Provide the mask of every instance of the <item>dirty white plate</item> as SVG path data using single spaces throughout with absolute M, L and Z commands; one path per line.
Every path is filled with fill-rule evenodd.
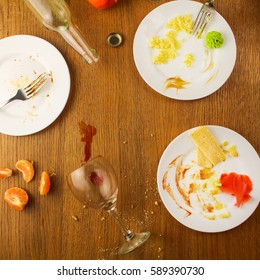
M 40 38 L 27 35 L 17 35 L 9 37 L 0 40 L 0 102 L 10 98 L 15 94 L 19 87 L 25 86 L 43 72 L 52 73 L 53 77 L 53 81 L 49 80 L 47 84 L 34 96 L 30 99 L 25 101 L 14 101 L 0 109 L 0 133 L 17 136 L 28 135 L 41 131 L 55 121 L 63 110 L 68 99 L 70 88 L 70 76 L 67 64 L 60 52 L 52 45 L 48 42 Z
M 153 89 L 159 93 L 170 98 L 182 100 L 189 100 L 202 98 L 207 96 L 218 90 L 226 81 L 229 77 L 234 67 L 236 59 L 236 45 L 234 36 L 230 27 L 223 17 L 217 12 L 214 14 L 212 19 L 205 31 L 202 39 L 196 39 L 183 32 L 179 36 L 184 36 L 186 40 L 177 52 L 177 57 L 166 64 L 153 64 L 152 59 L 158 51 L 150 48 L 149 43 L 152 37 L 157 34 L 159 38 L 164 38 L 170 29 L 166 29 L 166 24 L 172 19 L 178 16 L 191 15 L 194 21 L 202 5 L 201 3 L 190 1 L 172 1 L 159 6 L 149 13 L 141 22 L 136 32 L 133 45 L 133 51 L 134 59 L 138 72 L 146 83 Z M 218 49 L 210 49 L 205 46 L 205 37 L 208 31 L 217 31 L 222 33 L 224 39 L 224 43 L 222 47 Z M 171 88 L 165 89 L 165 83 L 167 79 L 173 77 L 179 77 L 183 80 L 189 83 L 182 89 Z M 183 62 L 186 54 L 192 54 L 194 57 L 194 61 L 191 67 L 187 68 Z
M 191 215 L 187 215 L 187 211 L 181 208 L 163 187 L 163 178 L 165 178 L 170 185 L 172 190 L 176 189 L 175 176 L 175 171 L 173 167 L 169 169 L 169 164 L 178 156 L 182 154 L 187 163 L 195 159 L 195 146 L 189 135 L 195 128 L 186 131 L 174 139 L 165 150 L 160 160 L 157 173 L 157 179 L 159 194 L 166 208 L 174 218 L 184 225 L 195 230 L 205 232 L 219 232 L 229 230 L 239 225 L 248 219 L 258 206 L 260 199 L 260 160 L 258 155 L 252 146 L 246 139 L 236 132 L 227 128 L 218 126 L 207 126 L 220 144 L 227 140 L 230 145 L 235 145 L 236 149 L 238 153 L 238 157 L 234 157 L 227 155 L 226 161 L 215 166 L 214 169 L 217 174 L 235 172 L 239 174 L 244 174 L 249 176 L 253 184 L 253 188 L 250 194 L 252 198 L 247 202 L 238 207 L 234 205 L 236 201 L 234 196 L 228 194 L 220 193 L 217 197 L 226 207 L 230 214 L 230 218 L 221 218 L 217 217 L 213 220 L 208 219 L 195 210 Z M 167 177 L 163 177 L 168 169 L 169 171 Z

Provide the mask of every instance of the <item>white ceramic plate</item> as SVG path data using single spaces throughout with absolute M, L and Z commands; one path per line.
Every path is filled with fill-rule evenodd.
M 25 101 L 13 101 L 0 110 L 0 132 L 5 134 L 17 136 L 28 135 L 35 133 L 42 130 L 54 122 L 63 110 L 68 99 L 70 88 L 70 76 L 67 64 L 60 52 L 52 45 L 46 41 L 37 37 L 26 35 L 18 35 L 5 38 L 0 41 L 0 102 L 10 98 L 15 94 L 19 87 L 25 86 L 43 72 L 52 72 L 53 78 L 53 82 L 49 81 L 37 94 L 30 99 Z
M 220 193 L 218 199 L 226 205 L 226 208 L 231 214 L 229 218 L 217 218 L 214 220 L 210 220 L 199 213 L 195 212 L 188 216 L 186 211 L 179 207 L 175 201 L 163 187 L 163 180 L 165 172 L 169 169 L 169 165 L 175 158 L 181 154 L 189 161 L 195 158 L 195 146 L 189 135 L 190 132 L 196 128 L 186 131 L 174 139 L 165 150 L 160 160 L 157 175 L 157 180 L 159 193 L 164 204 L 167 209 L 174 218 L 184 225 L 192 229 L 204 232 L 219 232 L 229 230 L 239 225 L 248 219 L 258 206 L 260 199 L 260 176 L 259 172 L 260 168 L 260 160 L 257 153 L 249 142 L 239 134 L 227 128 L 216 126 L 207 126 L 219 142 L 227 141 L 231 144 L 235 145 L 239 155 L 235 157 L 228 155 L 226 161 L 215 166 L 216 171 L 220 174 L 224 173 L 235 172 L 239 174 L 245 174 L 249 176 L 253 184 L 253 188 L 250 194 L 252 198 L 247 202 L 243 204 L 238 208 L 235 204 L 235 197 L 228 194 Z M 176 187 L 174 172 L 166 179 L 170 181 L 171 189 Z
M 210 95 L 221 87 L 229 77 L 234 67 L 236 58 L 236 45 L 234 36 L 230 27 L 223 17 L 217 12 L 214 14 L 212 19 L 205 31 L 202 39 L 195 39 L 191 37 L 183 44 L 176 58 L 163 65 L 153 64 L 152 59 L 158 51 L 150 48 L 149 43 L 152 37 L 157 34 L 159 38 L 164 38 L 166 34 L 169 30 L 165 26 L 169 21 L 177 16 L 183 16 L 190 13 L 194 21 L 200 9 L 202 4 L 196 1 L 174 1 L 166 3 L 156 8 L 145 17 L 140 24 L 136 32 L 133 45 L 133 53 L 136 66 L 141 76 L 150 87 L 162 95 L 175 99 L 186 100 L 198 99 Z M 207 53 L 208 48 L 205 45 L 205 35 L 210 31 L 216 31 L 221 32 L 225 41 L 222 47 L 218 49 L 212 49 Z M 165 82 L 168 78 L 177 76 L 190 83 L 183 89 L 170 88 L 165 91 Z M 185 54 L 191 53 L 195 58 L 191 68 L 187 68 L 183 62 Z M 215 67 L 208 67 L 211 60 Z

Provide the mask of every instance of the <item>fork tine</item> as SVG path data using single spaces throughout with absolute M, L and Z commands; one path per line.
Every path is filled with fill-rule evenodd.
M 44 79 L 40 81 L 42 82 L 40 82 L 32 88 L 30 90 L 27 94 L 27 97 L 30 97 L 28 96 L 33 95 L 37 93 L 45 84 L 47 80 L 47 78 Z
M 194 34 L 198 27 L 201 21 L 201 18 L 204 12 L 204 5 L 203 5 L 200 10 L 192 27 L 193 32 L 191 33 Z
M 195 36 L 196 38 L 200 38 L 209 22 L 211 18 L 212 14 L 210 13 L 206 13 L 206 15 L 203 23 L 200 28 L 200 30 L 199 28 Z
M 215 10 L 214 7 L 213 2 L 215 1 L 210 1 L 203 4 L 194 23 L 192 29 L 192 35 L 195 35 L 196 38 L 200 38 L 201 37 Z
M 25 88 L 26 94 L 27 92 L 27 97 L 31 97 L 30 96 L 35 94 L 36 93 L 43 87 L 47 80 L 47 75 L 48 74 L 44 73 L 42 74 L 34 81 L 28 86 Z
M 31 89 L 33 87 L 43 78 L 47 75 L 45 71 L 44 73 L 43 73 L 40 75 L 28 85 L 23 89 L 26 91 L 27 91 Z

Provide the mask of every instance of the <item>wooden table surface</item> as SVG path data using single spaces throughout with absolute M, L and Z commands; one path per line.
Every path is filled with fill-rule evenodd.
M 20 159 L 33 160 L 36 173 L 32 182 L 26 184 L 18 171 L 12 177 L 0 180 L 0 259 L 185 259 L 260 259 L 260 210 L 259 206 L 249 219 L 241 225 L 231 230 L 221 233 L 203 233 L 192 230 L 182 225 L 169 214 L 159 197 L 156 178 L 158 163 L 163 152 L 169 143 L 181 133 L 193 127 L 208 124 L 224 126 L 236 131 L 245 137 L 252 145 L 258 153 L 260 152 L 259 99 L 260 78 L 259 73 L 259 22 L 260 2 L 255 0 L 215 1 L 218 12 L 227 20 L 235 35 L 237 46 L 237 58 L 235 68 L 227 82 L 215 93 L 203 99 L 192 101 L 179 101 L 162 96 L 150 88 L 141 78 L 135 66 L 133 58 L 133 39 L 137 28 L 143 18 L 158 5 L 170 1 L 162 1 L 156 4 L 145 0 L 122 0 L 113 8 L 106 10 L 97 10 L 84 0 L 70 0 L 70 7 L 73 20 L 80 28 L 90 45 L 97 50 L 100 56 L 99 62 L 88 66 L 77 53 L 63 41 L 60 35 L 43 27 L 21 0 L 3 0 L 0 5 L 0 38 L 18 34 L 28 34 L 40 37 L 50 42 L 61 52 L 67 62 L 71 76 L 71 88 L 68 102 L 64 110 L 57 120 L 41 132 L 28 136 L 17 137 L 0 134 L 0 166 L 15 169 L 15 163 Z M 104 212 L 91 209 L 84 209 L 71 193 L 65 179 L 67 174 L 82 164 L 84 157 L 84 145 L 80 140 L 79 124 L 80 120 L 97 128 L 97 133 L 93 139 L 91 151 L 93 157 L 100 154 L 106 157 L 113 165 L 118 175 L 119 186 L 118 209 L 124 220 L 136 231 L 149 229 L 152 235 L 144 246 L 124 256 L 117 255 L 117 247 L 123 240 L 120 232 L 111 216 Z M 23 212 L 16 211 L 9 207 L 3 198 L 6 190 L 14 186 L 19 186 L 27 190 L 29 195 L 29 202 Z M 51 192 L 46 196 L 41 198 L 38 192 L 40 174 L 44 169 L 53 172 Z M 119 48 L 112 48 L 107 45 L 106 38 L 110 32 L 120 32 L 125 40 Z M 72 219 L 73 214 L 78 217 L 78 221 Z

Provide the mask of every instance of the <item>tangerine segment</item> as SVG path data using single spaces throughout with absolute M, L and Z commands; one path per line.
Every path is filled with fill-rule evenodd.
M 15 167 L 20 171 L 23 173 L 23 177 L 26 182 L 30 182 L 33 179 L 34 175 L 34 168 L 33 163 L 27 160 L 20 160 L 16 163 Z
M 28 201 L 28 196 L 26 191 L 18 187 L 12 187 L 14 188 L 10 188 L 5 192 L 4 199 L 11 207 L 17 210 L 23 210 Z
M 0 178 L 6 178 L 12 176 L 12 170 L 8 168 L 1 168 L 0 166 Z
M 40 195 L 45 195 L 49 192 L 51 183 L 50 181 L 50 177 L 48 173 L 44 171 L 45 172 L 42 172 L 40 180 L 40 185 L 39 189 Z

